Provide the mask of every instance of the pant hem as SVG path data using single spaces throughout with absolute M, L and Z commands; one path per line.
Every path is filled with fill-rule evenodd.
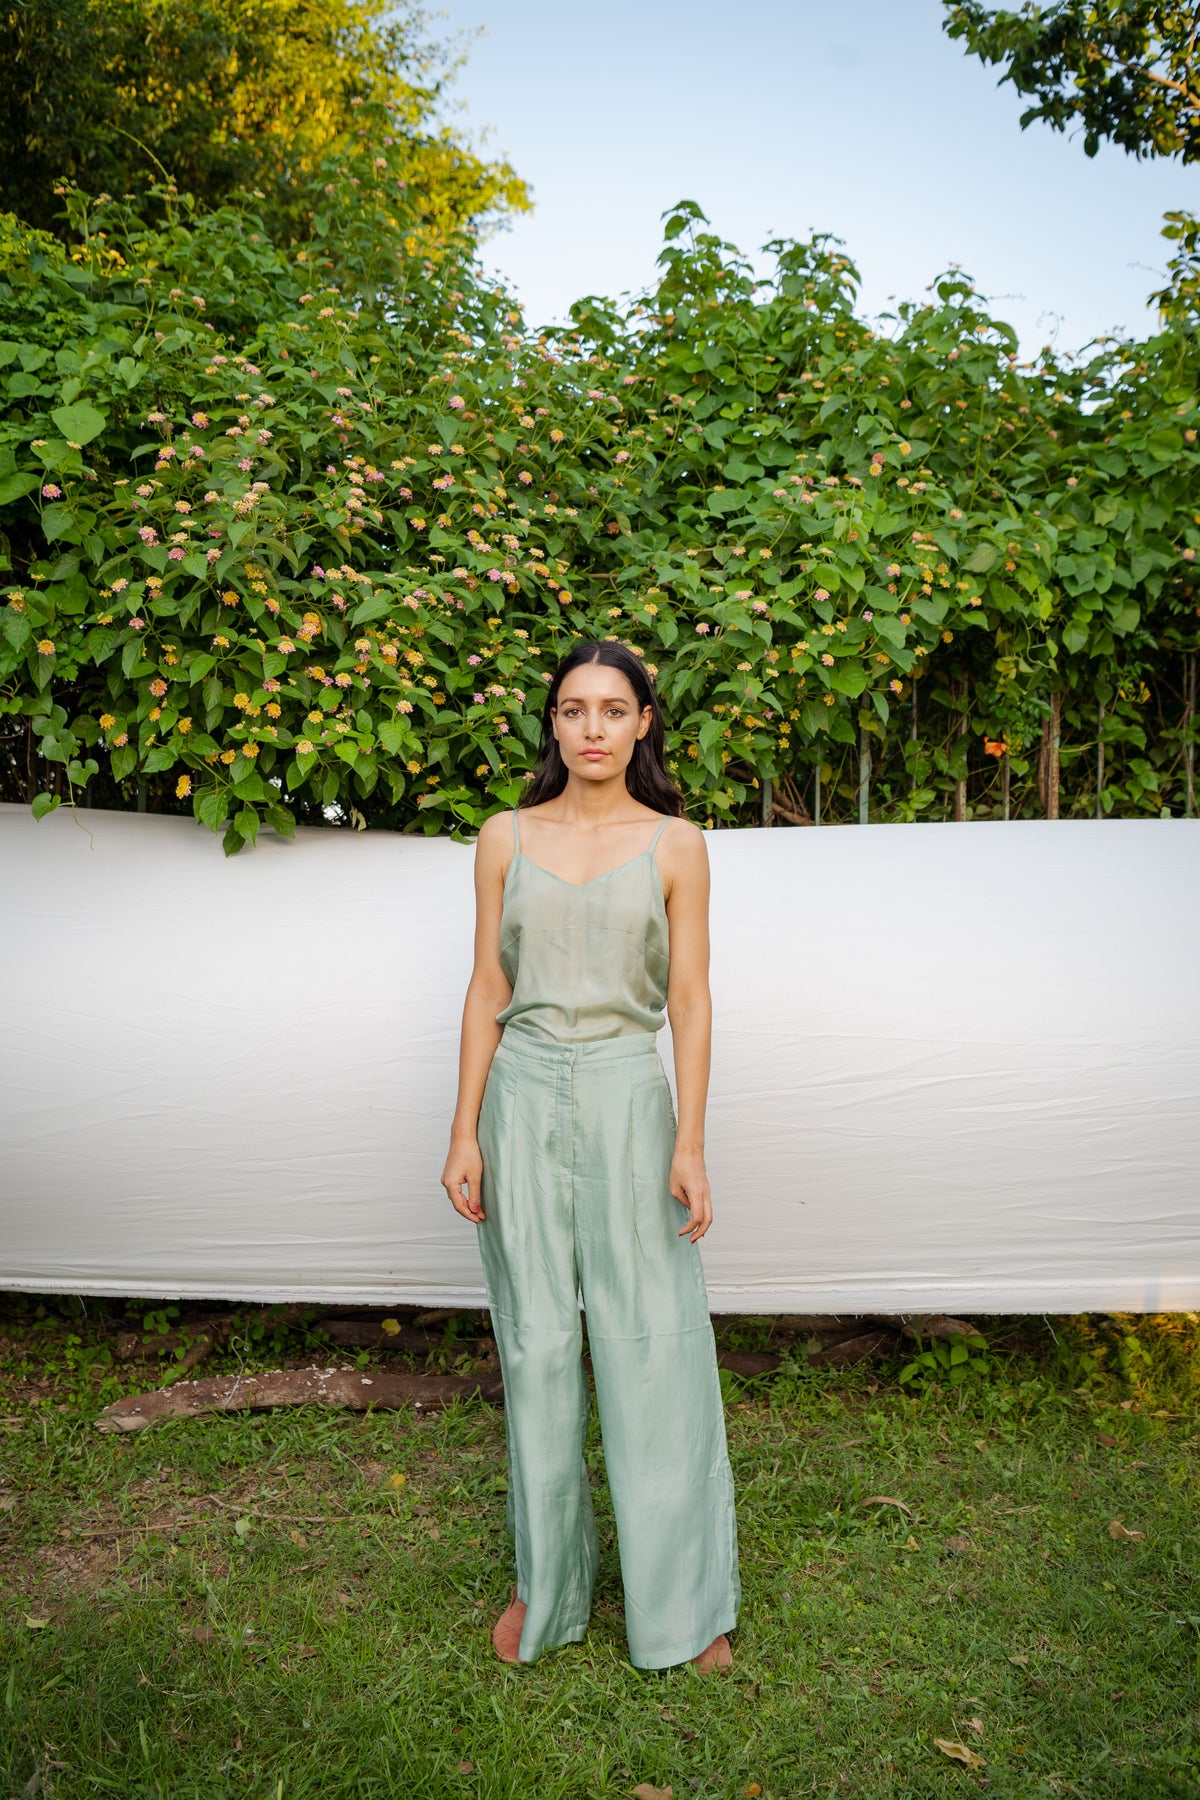
M 518 1656 L 518 1661 L 530 1665 L 544 1655 L 568 1644 L 580 1642 L 586 1637 L 589 1626 L 587 1622 L 579 1627 L 570 1629 L 567 1634 L 553 1642 L 544 1642 L 531 1657 Z
M 640 1660 L 631 1653 L 630 1661 L 634 1667 L 650 1670 L 667 1668 L 690 1662 L 693 1657 L 699 1654 L 721 1635 L 736 1629 L 737 1615 L 736 1609 L 731 1615 L 726 1615 L 728 1622 L 718 1625 L 698 1644 L 675 1653 L 658 1653 L 653 1661 Z

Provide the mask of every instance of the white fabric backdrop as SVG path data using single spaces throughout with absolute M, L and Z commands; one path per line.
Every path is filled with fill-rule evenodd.
M 714 1310 L 760 1312 L 1160 1310 L 1200 1306 L 1200 965 L 1196 951 L 1200 821 L 1078 821 L 711 832 L 714 1047 L 706 1148 L 717 1221 L 702 1250 Z M 218 839 L 187 819 L 62 809 L 40 822 L 14 805 L 0 806 L 0 1288 L 156 1297 L 482 1304 L 476 1229 L 453 1213 L 439 1185 L 455 1097 L 458 1035 L 473 929 L 472 845 L 378 832 L 304 830 L 226 859 Z M 673 1084 L 669 1029 L 659 1045 Z

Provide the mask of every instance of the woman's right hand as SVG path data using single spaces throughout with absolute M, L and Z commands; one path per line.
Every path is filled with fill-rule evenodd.
M 441 1181 L 456 1211 L 473 1223 L 483 1222 L 485 1216 L 481 1204 L 483 1164 L 477 1136 L 463 1134 L 452 1138 Z

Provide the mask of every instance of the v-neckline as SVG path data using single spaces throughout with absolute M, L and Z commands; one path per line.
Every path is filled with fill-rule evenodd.
M 646 858 L 653 856 L 653 848 L 648 848 L 637 856 L 624 862 L 581 883 L 574 882 L 531 860 L 519 849 L 515 850 L 510 865 L 510 869 L 518 859 L 525 862 L 528 866 L 571 888 L 582 890 L 623 870 Z

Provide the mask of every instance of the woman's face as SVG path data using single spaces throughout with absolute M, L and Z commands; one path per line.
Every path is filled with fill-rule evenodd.
M 648 704 L 639 712 L 631 684 L 620 671 L 601 663 L 578 664 L 562 681 L 551 719 L 562 759 L 569 774 L 585 780 L 596 780 L 623 773 L 632 758 L 634 745 L 649 729 L 653 710 Z

